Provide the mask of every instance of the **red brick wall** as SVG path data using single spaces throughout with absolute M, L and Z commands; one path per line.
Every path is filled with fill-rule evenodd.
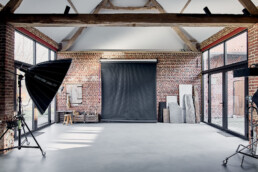
M 166 96 L 171 95 L 178 95 L 179 89 L 179 84 L 192 84 L 198 86 L 200 95 L 201 83 L 200 76 L 201 68 L 200 53 L 188 53 L 180 52 L 176 53 L 172 52 L 117 52 L 62 52 L 58 53 L 58 59 L 67 58 L 72 58 L 73 62 L 65 79 L 63 84 L 64 86 L 69 83 L 79 84 L 83 84 L 83 101 L 82 105 L 76 106 L 71 108 L 72 110 L 87 111 L 92 111 L 96 108 L 99 113 L 101 112 L 101 108 L 100 69 L 100 64 L 99 62 L 100 58 L 110 58 L 133 59 L 158 59 L 157 70 L 157 104 L 162 101 L 166 101 Z M 66 110 L 66 90 L 64 87 L 64 91 L 60 94 L 57 95 L 57 106 L 58 110 Z
M 255 24 L 254 26 L 248 29 L 248 65 L 250 66 L 252 64 L 258 63 L 258 24 Z M 258 76 L 256 77 L 249 77 L 249 95 L 253 95 L 256 91 L 258 87 Z M 256 112 L 253 119 L 258 120 L 258 116 Z M 258 127 L 256 128 L 257 136 L 258 138 Z
M 13 116 L 14 108 L 14 78 L 13 74 L 11 74 L 5 71 L 5 70 L 14 71 L 14 29 L 11 25 L 7 24 L 0 24 L 0 121 L 8 119 Z M 14 141 L 13 137 L 13 133 L 14 132 L 10 131 L 0 140 L 0 149 L 5 148 L 12 146 Z M 0 126 L 0 133 L 1 135 L 6 128 L 5 124 L 1 123 Z
M 248 65 L 250 66 L 251 64 L 258 63 L 258 24 L 257 24 L 252 27 L 248 29 Z M 257 90 L 258 84 L 258 77 L 249 77 L 249 95 L 251 95 Z

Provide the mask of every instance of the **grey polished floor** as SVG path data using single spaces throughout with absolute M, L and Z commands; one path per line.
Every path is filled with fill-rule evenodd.
M 218 133 L 218 130 L 204 124 L 164 124 L 158 123 L 146 124 L 138 123 L 134 124 L 120 123 L 102 123 L 98 124 L 75 124 L 71 126 L 65 126 L 61 124 L 55 124 L 50 127 L 40 130 L 45 133 L 36 137 L 47 153 L 46 158 L 42 158 L 41 154 L 39 150 L 29 149 L 15 150 L 5 155 L 0 155 L 0 172 L 80 172 L 84 171 L 91 172 L 177 172 L 185 171 L 190 172 L 217 172 L 221 171 L 230 172 L 238 172 L 243 171 L 254 172 L 258 172 L 258 160 L 246 158 L 243 168 L 240 168 L 241 156 L 237 156 L 229 160 L 227 168 L 221 165 L 224 158 L 234 152 L 239 143 L 248 144 L 244 140 L 234 137 L 226 137 Z M 34 142 L 30 138 L 31 144 Z

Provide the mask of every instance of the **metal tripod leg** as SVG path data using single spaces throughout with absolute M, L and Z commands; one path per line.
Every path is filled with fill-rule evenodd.
M 30 134 L 36 143 L 38 147 L 41 151 L 43 156 L 45 157 L 46 156 L 46 152 L 44 152 L 38 142 L 29 128 L 23 118 L 22 122 L 26 127 L 28 130 Z
M 25 131 L 24 124 L 22 122 L 22 127 L 24 134 L 25 140 L 24 141 L 28 144 L 26 145 L 30 145 L 30 142 L 28 140 L 27 135 Z
M 241 167 L 243 167 L 243 164 L 245 156 L 243 155 L 241 163 Z

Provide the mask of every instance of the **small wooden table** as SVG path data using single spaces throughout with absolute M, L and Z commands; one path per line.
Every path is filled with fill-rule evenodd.
M 69 125 L 67 124 L 70 124 L 68 123 L 73 124 L 72 121 L 72 115 L 70 114 L 66 114 L 65 113 L 64 118 L 63 124 Z
M 67 110 L 65 111 L 57 111 L 57 123 L 65 121 L 64 120 L 64 115 L 67 114 L 71 114 L 72 116 L 70 117 L 73 117 L 73 111 L 71 110 Z

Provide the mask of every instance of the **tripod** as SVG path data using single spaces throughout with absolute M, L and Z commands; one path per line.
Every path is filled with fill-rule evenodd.
M 18 148 L 19 150 L 22 148 L 35 148 L 40 149 L 41 153 L 44 158 L 46 154 L 41 147 L 31 131 L 26 123 L 22 113 L 21 110 L 22 101 L 21 98 L 21 82 L 24 76 L 22 75 L 18 75 L 18 86 L 19 90 L 18 103 L 19 106 L 18 113 L 15 117 L 15 120 L 6 122 L 7 124 L 7 128 L 3 134 L 1 135 L 0 140 L 1 140 L 8 131 L 16 127 L 18 127 L 18 146 L 11 147 L 9 148 L 1 149 L 0 152 L 3 151 L 14 149 Z M 30 143 L 29 142 L 27 138 L 27 136 L 25 132 L 25 127 L 26 127 L 32 137 L 37 145 L 38 146 L 29 146 Z M 21 130 L 23 130 L 25 138 L 25 140 L 23 141 L 21 141 Z M 24 146 L 25 141 L 27 144 L 27 146 Z
M 253 121 L 253 114 L 254 108 L 257 112 L 257 108 L 254 107 L 254 103 L 251 96 L 247 98 L 251 104 L 250 109 L 251 109 L 250 116 L 251 137 L 251 143 L 249 145 L 245 146 L 241 144 L 238 146 L 235 153 L 228 157 L 224 160 L 223 161 L 223 165 L 226 166 L 228 162 L 229 159 L 238 154 L 242 154 L 243 155 L 241 163 L 241 166 L 243 166 L 243 164 L 245 156 L 247 156 L 253 158 L 258 159 L 257 150 L 256 151 L 257 147 L 258 139 L 256 137 L 256 132 L 254 131 L 255 129 L 258 125 L 257 123 Z M 256 95 L 258 92 L 258 91 L 255 93 Z M 244 153 L 244 150 L 248 150 L 246 151 Z

